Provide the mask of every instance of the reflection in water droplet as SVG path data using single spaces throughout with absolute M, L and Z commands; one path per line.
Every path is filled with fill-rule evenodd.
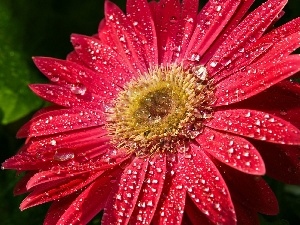
M 50 80 L 53 82 L 58 82 L 59 81 L 59 77 L 52 77 Z
M 64 152 L 62 153 L 56 152 L 54 156 L 53 157 L 54 160 L 59 161 L 66 161 L 74 158 L 74 153 L 68 152 Z
M 56 145 L 56 141 L 55 140 L 51 140 L 50 143 L 51 145 L 55 146 Z
M 70 89 L 72 93 L 79 95 L 84 95 L 86 91 L 87 90 L 85 86 L 81 84 L 75 84 L 77 85 L 72 85 Z

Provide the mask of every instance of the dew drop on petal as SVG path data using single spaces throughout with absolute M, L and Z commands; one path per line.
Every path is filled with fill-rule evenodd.
M 85 94 L 87 89 L 86 88 L 84 85 L 80 84 L 75 84 L 77 85 L 72 85 L 70 88 L 71 92 L 77 95 L 83 95 Z
M 249 112 L 244 116 L 246 117 L 250 117 L 251 115 L 251 113 Z
M 177 18 L 174 16 L 173 15 L 170 19 L 170 23 L 176 23 L 177 22 Z
M 51 145 L 55 146 L 56 145 L 56 141 L 55 140 L 51 140 L 50 143 Z
M 56 152 L 53 157 L 54 160 L 59 161 L 66 161 L 74 158 L 74 153 L 68 152 L 64 152 L 62 153 Z
M 220 5 L 216 7 L 216 11 L 219 12 L 221 10 L 222 6 L 220 6 Z
M 58 77 L 52 77 L 50 80 L 53 82 L 58 82 L 60 78 Z
M 214 68 L 215 67 L 217 66 L 217 62 L 212 62 L 211 61 L 210 66 Z

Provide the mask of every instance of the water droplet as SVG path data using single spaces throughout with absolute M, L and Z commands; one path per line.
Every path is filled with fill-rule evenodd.
M 50 143 L 51 145 L 55 146 L 56 145 L 56 141 L 55 140 L 51 140 Z
M 117 200 L 122 200 L 122 198 L 121 194 L 117 194 L 116 197 Z
M 208 73 L 205 67 L 203 66 L 197 66 L 193 71 L 193 72 L 201 81 L 205 81 L 207 77 Z
M 192 155 L 190 154 L 186 154 L 184 157 L 187 159 L 191 159 L 192 157 Z
M 162 171 L 162 169 L 160 168 L 156 168 L 156 171 L 159 173 L 163 172 Z
M 235 149 L 231 148 L 227 151 L 231 154 L 235 151 L 233 150 Z
M 149 202 L 148 200 L 147 206 L 153 206 L 153 203 L 151 199 Z
M 212 62 L 211 61 L 210 66 L 214 68 L 215 67 L 217 66 L 217 62 Z
M 249 155 L 249 152 L 245 152 L 242 154 L 246 157 L 249 157 L 250 153 Z
M 192 18 L 188 18 L 187 21 L 187 22 L 192 23 L 193 23 L 194 19 L 191 17 Z
M 256 120 L 255 124 L 258 126 L 262 125 L 261 124 L 261 121 L 260 120 Z
M 200 55 L 197 53 L 192 53 L 192 54 L 189 58 L 189 60 L 194 62 L 195 61 L 199 61 L 200 59 Z
M 120 42 L 126 42 L 125 37 L 126 36 L 122 36 L 119 38 Z
M 127 193 L 126 195 L 129 199 L 130 198 L 132 197 L 131 193 Z
M 221 10 L 222 6 L 220 6 L 220 5 L 216 7 L 216 11 L 219 12 Z
M 70 89 L 72 93 L 76 94 L 77 95 L 83 95 L 85 94 L 87 89 L 86 88 L 84 85 L 80 84 L 75 84 L 77 85 L 72 85 Z
M 269 122 L 273 122 L 271 123 L 275 122 L 275 119 L 274 118 L 270 118 L 269 121 Z
M 177 189 L 179 190 L 183 188 L 183 186 L 181 185 L 177 185 L 176 188 Z
M 58 77 L 52 77 L 50 80 L 53 82 L 58 82 L 60 78 Z
M 177 22 L 177 18 L 174 16 L 173 15 L 170 19 L 170 23 L 176 23 Z
M 137 215 L 137 219 L 138 221 L 142 221 L 143 220 L 141 215 Z
M 243 48 L 239 49 L 238 51 L 241 53 L 245 52 L 245 49 Z
M 155 179 L 153 180 L 152 181 L 153 184 L 157 184 L 158 182 L 159 181 Z
M 56 152 L 54 156 L 53 157 L 54 160 L 59 161 L 66 161 L 74 158 L 74 153 L 68 152 L 64 152 L 62 153 Z

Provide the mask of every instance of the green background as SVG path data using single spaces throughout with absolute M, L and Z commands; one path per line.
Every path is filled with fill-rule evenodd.
M 71 33 L 78 33 L 91 35 L 97 32 L 98 24 L 103 16 L 103 0 L 0 0 L 0 163 L 15 154 L 24 140 L 15 140 L 15 134 L 19 127 L 27 121 L 36 110 L 46 105 L 28 89 L 27 84 L 32 83 L 46 82 L 45 78 L 38 72 L 31 60 L 31 56 L 48 56 L 60 58 L 64 58 L 72 49 L 69 39 Z M 0 224 L 7 225 L 13 225 L 20 224 L 24 225 L 41 224 L 48 208 L 47 204 L 20 212 L 18 207 L 24 196 L 13 197 L 12 191 L 18 177 L 14 171 L 0 171 Z M 268 179 L 268 180 L 280 203 L 281 213 L 277 216 L 273 217 L 261 216 L 261 224 L 285 224 L 300 224 L 300 187 L 287 185 Z M 300 15 L 300 0 L 290 0 L 285 10 L 286 14 L 279 23 L 288 21 Z M 113 0 L 120 6 L 124 8 L 125 0 Z M 94 220 L 89 224 L 99 224 L 99 217 Z M 263 1 L 256 1 L 255 6 L 259 5 Z

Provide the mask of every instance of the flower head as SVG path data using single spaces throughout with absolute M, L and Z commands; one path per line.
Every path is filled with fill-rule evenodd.
M 18 137 L 27 137 L 26 143 L 17 154 L 3 163 L 4 168 L 27 172 L 16 188 L 16 194 L 31 192 L 21 204 L 21 210 L 47 202 L 53 201 L 45 220 L 45 224 L 85 224 L 103 209 L 103 224 L 234 224 L 258 224 L 257 213 L 275 214 L 279 211 L 275 196 L 261 176 L 266 174 L 274 178 L 290 183 L 300 183 L 299 154 L 300 137 L 299 102 L 300 86 L 285 79 L 300 71 L 300 55 L 292 54 L 300 45 L 300 18 L 275 29 L 270 29 L 281 14 L 287 0 L 270 0 L 251 12 L 246 14 L 254 0 L 211 0 L 198 13 L 198 0 L 164 0 L 148 2 L 144 0 L 127 0 L 126 14 L 110 1 L 105 1 L 105 18 L 100 24 L 98 34 L 91 37 L 74 34 L 71 38 L 75 50 L 64 60 L 42 57 L 34 58 L 35 65 L 50 79 L 51 84 L 33 84 L 29 87 L 38 95 L 54 105 L 41 110 L 18 131 Z

